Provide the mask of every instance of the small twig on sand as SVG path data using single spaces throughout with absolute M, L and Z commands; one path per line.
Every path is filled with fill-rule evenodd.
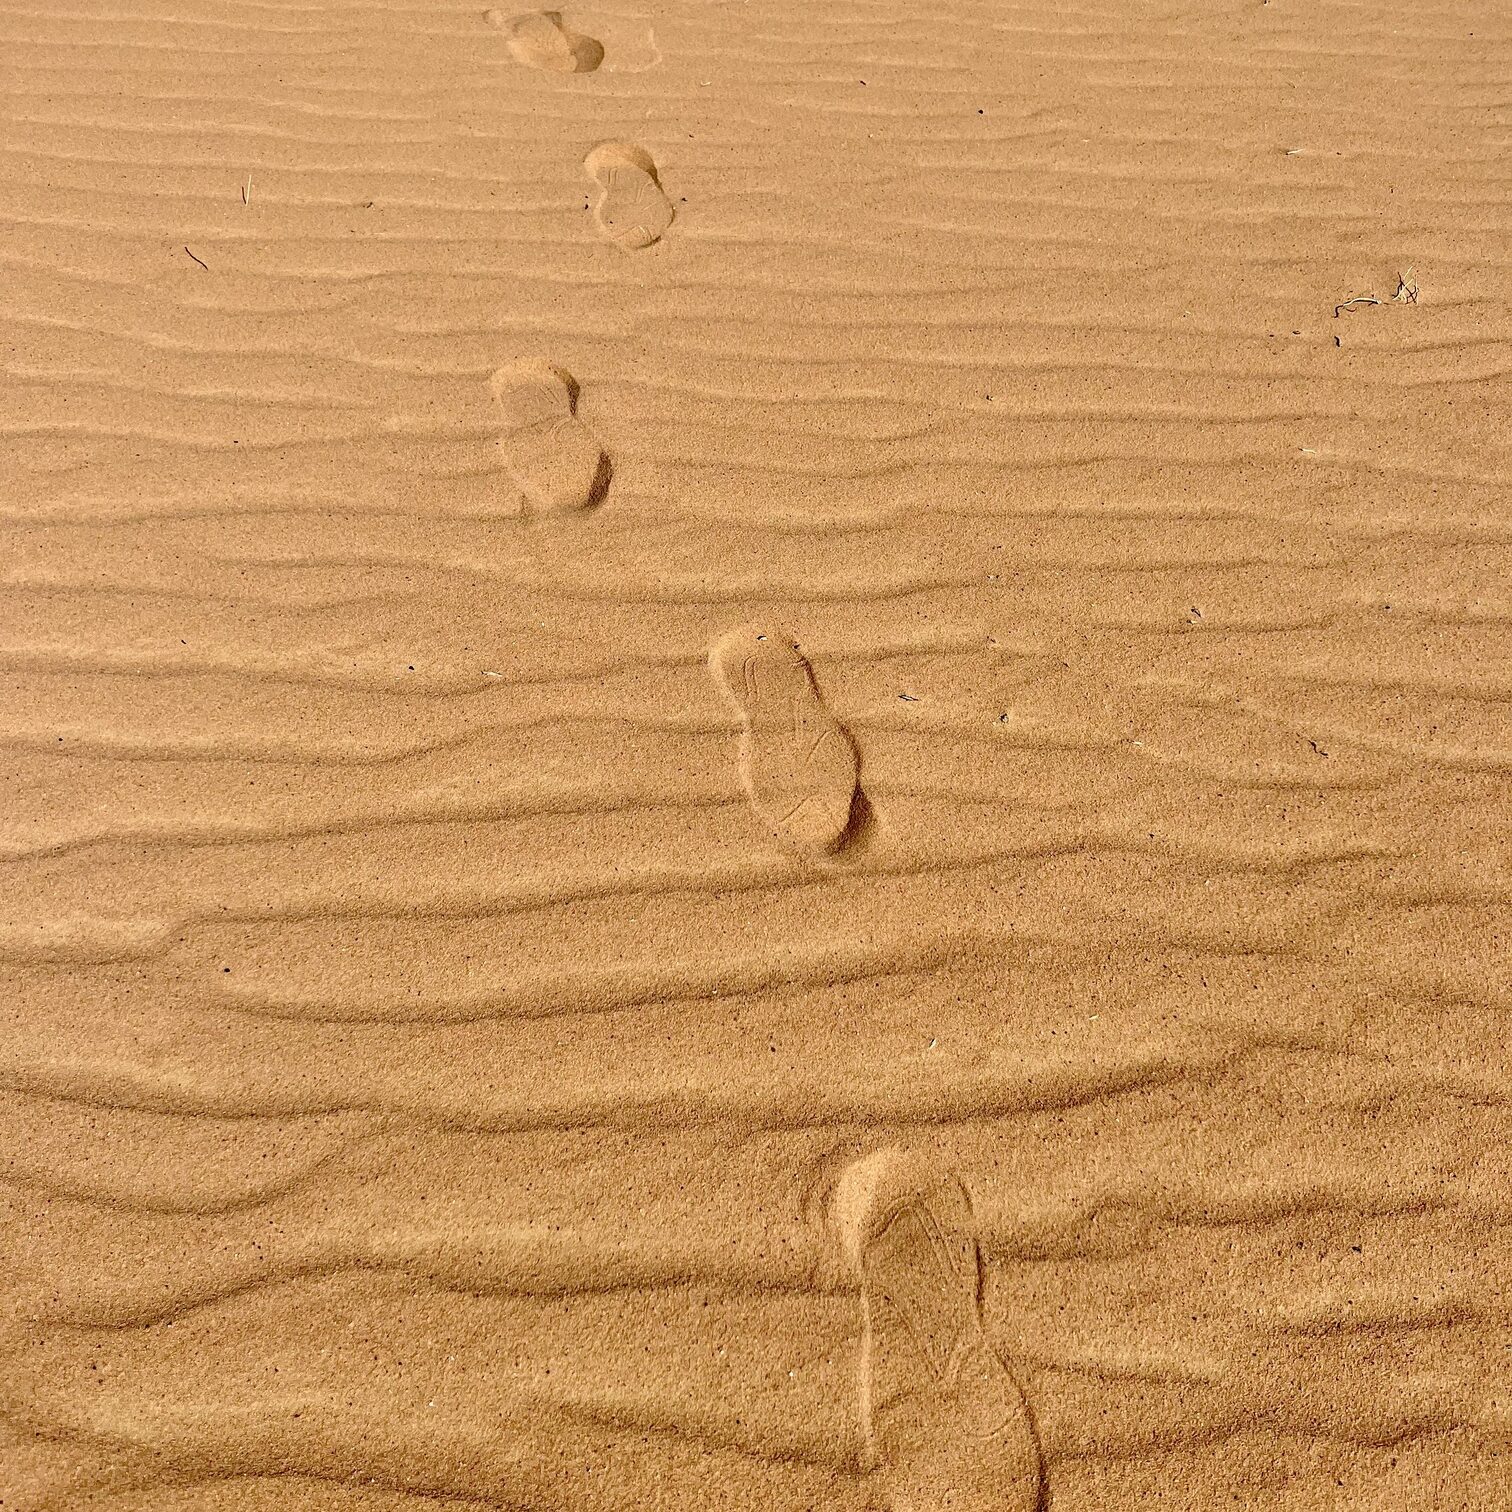
M 184 248 L 185 252 L 199 265 L 208 271 L 208 265 L 191 251 L 186 245 Z
M 1334 307 L 1334 317 L 1338 318 L 1342 312 L 1348 310 L 1357 305 L 1379 305 L 1382 301 L 1375 295 L 1355 296 Z
M 1416 304 L 1419 298 L 1419 288 L 1415 274 L 1415 269 L 1410 267 L 1398 274 L 1398 287 L 1396 293 L 1392 296 L 1393 302 L 1411 303 Z
M 244 205 L 249 204 L 252 178 L 251 174 L 249 174 L 241 192 L 242 200 Z

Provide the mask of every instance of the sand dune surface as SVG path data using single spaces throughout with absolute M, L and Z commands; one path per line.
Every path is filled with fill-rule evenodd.
M 649 0 L 535 12 L 423 0 L 0 0 L 0 974 L 0 1506 L 20 1512 L 483 1512 L 1125 1512 L 1506 1512 L 1512 1501 L 1512 308 L 1512 11 L 1497 0 L 1055 4 Z

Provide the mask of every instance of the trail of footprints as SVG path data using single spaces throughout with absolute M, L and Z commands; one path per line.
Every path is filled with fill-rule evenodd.
M 584 159 L 584 173 L 598 186 L 599 196 L 593 212 L 596 226 L 606 239 L 627 250 L 640 250 L 657 243 L 673 221 L 674 210 L 661 185 L 656 163 L 648 152 L 633 144 L 608 140 L 594 147 Z M 595 71 L 603 61 L 604 47 L 598 40 L 570 29 L 559 11 L 540 11 L 511 16 L 502 10 L 489 10 L 484 18 L 505 36 L 507 49 L 517 62 L 539 70 L 560 73 L 586 73 Z
M 863 1323 L 858 1395 L 864 1443 L 884 1496 L 895 1512 L 1032 1512 L 1042 1504 L 1042 1457 L 1024 1396 L 983 1335 L 980 1311 L 980 1262 L 971 1202 L 958 1182 L 886 1150 L 851 1166 L 837 1188 L 833 1218 L 860 1290 Z M 723 633 L 708 651 L 709 670 L 741 721 L 738 768 L 750 806 L 778 846 L 799 857 L 833 856 L 854 836 L 860 804 L 858 753 L 849 733 L 830 711 L 793 633 L 776 627 L 741 626 Z M 542 360 L 525 360 L 497 370 L 491 384 L 502 422 L 500 447 L 527 514 L 565 516 L 603 500 L 612 473 L 607 455 L 577 413 L 577 385 L 570 375 Z M 589 152 L 583 169 L 601 190 L 594 217 L 602 235 L 629 251 L 649 247 L 663 236 L 674 216 L 650 155 L 634 145 L 607 141 Z M 602 46 L 567 29 L 556 11 L 509 18 L 489 12 L 518 61 L 555 72 L 587 72 L 599 65 Z
M 1041 1452 L 1024 1396 L 985 1338 L 980 1316 L 980 1262 L 971 1202 L 958 1182 L 885 1150 L 853 1165 L 840 1181 L 834 1206 L 835 1224 L 860 1289 L 863 1325 L 857 1397 L 868 1458 L 887 1501 L 898 1512 L 1032 1512 L 1042 1504 Z M 708 652 L 709 669 L 741 721 L 738 769 L 750 805 L 777 845 L 798 856 L 830 856 L 842 850 L 855 832 L 860 799 L 858 753 L 849 733 L 830 711 L 793 633 L 776 627 L 741 626 L 720 635 Z M 604 499 L 611 471 L 606 453 L 576 414 L 577 386 L 571 376 L 543 361 L 527 360 L 502 368 L 492 376 L 505 462 L 530 514 L 562 515 L 588 508 Z M 606 238 L 631 251 L 655 244 L 672 223 L 673 211 L 649 154 L 634 145 L 607 141 L 589 152 L 583 169 L 601 190 L 594 219 Z M 602 46 L 567 29 L 556 11 L 507 18 L 490 11 L 518 61 L 556 72 L 590 72 L 603 58 Z
M 743 722 L 738 769 L 751 806 L 779 845 L 793 854 L 823 856 L 837 854 L 853 835 L 858 804 L 858 760 L 855 745 L 820 697 L 811 669 L 790 632 L 747 627 L 727 632 L 711 649 L 708 663 Z M 559 516 L 587 510 L 605 500 L 612 474 L 610 458 L 577 414 L 578 386 L 570 374 L 541 359 L 523 359 L 496 370 L 491 385 L 501 424 L 499 442 L 508 475 L 519 491 L 523 517 Z M 652 156 L 634 144 L 610 141 L 595 146 L 584 159 L 584 172 L 600 189 L 593 216 L 604 237 L 634 251 L 657 243 L 675 217 Z M 485 19 L 505 36 L 512 57 L 529 66 L 556 73 L 591 72 L 601 64 L 605 50 L 597 40 L 570 30 L 557 10 L 512 15 L 491 9 Z

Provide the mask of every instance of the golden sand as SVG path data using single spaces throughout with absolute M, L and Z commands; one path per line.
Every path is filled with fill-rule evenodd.
M 1398 6 L 1253 0 L 1214 4 L 691 0 L 529 13 L 420 0 L 0 0 L 0 687 L 0 1301 L 0 1506 L 7 1512 L 550 1512 L 1335 1512 L 1502 1512 L 1511 1506 L 1512 1004 L 1512 11 L 1500 0 Z

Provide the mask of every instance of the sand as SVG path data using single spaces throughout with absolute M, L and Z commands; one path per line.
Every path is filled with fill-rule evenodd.
M 709 1512 L 1497 1511 L 1512 1506 L 1512 1073 L 1512 203 L 1512 12 L 1498 0 L 1407 7 L 1275 0 L 1201 5 L 667 0 L 531 13 L 422 0 L 5 0 L 0 6 L 0 563 L 0 1201 L 0 1506 L 32 1512 L 416 1512 L 424 1507 Z

